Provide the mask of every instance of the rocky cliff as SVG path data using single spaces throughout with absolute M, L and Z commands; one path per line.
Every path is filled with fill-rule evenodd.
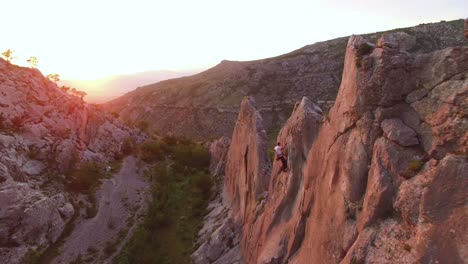
M 278 128 L 287 120 L 296 101 L 306 96 L 312 99 L 327 113 L 336 97 L 341 79 L 347 36 L 306 46 L 290 53 L 272 58 L 248 62 L 225 61 L 206 71 L 193 76 L 164 81 L 159 83 L 139 88 L 111 102 L 107 106 L 113 111 L 118 112 L 123 119 L 132 121 L 145 120 L 150 124 L 151 128 L 163 134 L 181 135 L 204 140 L 217 138 L 221 136 L 231 136 L 239 110 L 240 102 L 245 95 L 253 96 L 257 104 L 257 109 L 262 115 L 264 126 L 267 131 Z M 425 24 L 414 27 L 392 30 L 406 37 L 405 45 L 412 47 L 408 50 L 414 54 L 420 54 L 455 46 L 468 44 L 463 38 L 463 20 Z M 366 35 L 370 40 L 375 42 L 381 33 Z
M 34 250 L 41 252 L 58 239 L 65 227 L 74 214 L 75 209 L 69 201 L 69 196 L 62 185 L 71 169 L 80 161 L 93 161 L 106 162 L 113 161 L 121 152 L 122 143 L 129 137 L 139 138 L 138 132 L 127 127 L 120 121 L 107 114 L 98 107 L 84 103 L 81 99 L 61 91 L 56 84 L 48 80 L 37 70 L 15 66 L 0 59 L 0 255 L 4 263 L 21 263 L 26 253 Z
M 279 164 L 275 161 L 270 173 L 265 134 L 260 114 L 249 98 L 242 102 L 227 159 L 225 181 L 227 221 L 238 228 L 214 243 L 219 250 L 215 259 L 205 257 L 214 250 L 209 241 L 194 255 L 194 259 L 203 259 L 220 263 L 462 263 L 468 259 L 467 216 L 466 206 L 468 199 L 465 188 L 468 182 L 467 156 L 468 146 L 467 121 L 468 67 L 468 46 L 459 46 L 426 53 L 413 52 L 417 42 L 411 35 L 395 32 L 382 35 L 375 43 L 361 36 L 351 36 L 347 44 L 341 85 L 334 105 L 326 115 L 308 99 L 303 99 L 279 134 L 278 141 L 286 143 L 290 170 L 286 173 L 279 172 Z M 234 262 L 222 254 L 237 247 L 240 256 Z

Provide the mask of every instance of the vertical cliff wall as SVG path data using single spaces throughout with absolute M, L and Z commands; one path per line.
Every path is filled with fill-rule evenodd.
M 468 197 L 464 188 L 468 182 L 467 160 L 468 142 L 467 127 L 468 47 L 455 47 L 425 54 L 413 54 L 409 52 L 415 44 L 404 33 L 385 34 L 374 44 L 359 36 L 352 36 L 347 44 L 342 81 L 336 101 L 328 115 L 323 117 L 320 109 L 307 99 L 303 99 L 281 131 L 277 140 L 287 145 L 289 172 L 280 174 L 279 165 L 275 161 L 270 173 L 265 134 L 253 102 L 244 98 L 236 125 L 227 159 L 225 186 L 231 210 L 231 220 L 240 226 L 240 247 L 245 263 L 461 263 L 468 258 L 466 212 Z
M 468 90 L 468 47 L 451 48 L 428 54 L 413 56 L 404 49 L 409 49 L 401 35 L 390 34 L 382 37 L 375 46 L 358 37 L 351 37 L 348 44 L 342 82 L 336 102 L 330 112 L 330 121 L 323 125 L 315 143 L 311 148 L 305 173 L 306 202 L 311 208 L 306 224 L 305 238 L 297 255 L 291 258 L 290 263 L 318 263 L 325 260 L 329 263 L 396 263 L 444 263 L 459 263 L 466 258 L 468 240 L 464 235 L 467 225 L 463 221 L 466 215 L 467 194 L 462 190 L 468 181 L 466 163 L 467 144 L 466 123 L 466 97 Z M 448 190 L 442 195 L 437 193 L 442 190 Z

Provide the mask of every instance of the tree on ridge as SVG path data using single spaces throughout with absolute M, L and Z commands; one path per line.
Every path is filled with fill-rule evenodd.
M 31 68 L 35 68 L 37 66 L 38 62 L 38 61 L 37 57 L 33 56 L 31 56 L 27 61 L 30 65 Z
M 48 74 L 46 77 L 50 80 L 56 82 L 56 83 L 60 81 L 60 75 L 56 73 L 52 74 Z
M 16 58 L 12 56 L 13 52 L 11 49 L 8 49 L 2 53 L 2 57 L 4 57 L 7 62 L 10 63 L 11 63 L 12 60 Z

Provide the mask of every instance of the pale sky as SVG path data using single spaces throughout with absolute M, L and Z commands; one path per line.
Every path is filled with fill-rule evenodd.
M 31 56 L 36 56 L 39 61 L 38 67 L 44 74 L 59 73 L 63 78 L 90 79 L 116 74 L 124 74 L 152 70 L 183 70 L 207 68 L 215 65 L 224 59 L 233 60 L 252 60 L 280 55 L 313 43 L 347 35 L 380 31 L 426 23 L 468 17 L 468 0 L 429 1 L 395 0 L 316 1 L 288 0 L 235 0 L 230 1 L 216 0 L 73 0 L 6 0 L 1 3 L 0 23 L 1 27 L 0 50 L 12 49 L 18 58 L 15 63 L 21 64 Z

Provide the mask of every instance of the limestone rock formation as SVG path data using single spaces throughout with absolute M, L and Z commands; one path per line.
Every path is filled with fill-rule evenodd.
M 120 121 L 100 110 L 98 106 L 88 105 L 81 99 L 61 91 L 56 84 L 44 77 L 38 70 L 19 67 L 0 59 L 0 255 L 5 263 L 21 263 L 26 253 L 33 250 L 42 251 L 57 240 L 68 221 L 72 218 L 74 211 L 67 194 L 60 185 L 73 166 L 81 160 L 106 162 L 113 161 L 121 152 L 122 143 L 129 137 L 140 138 L 138 131 L 130 129 Z
M 256 218 L 251 213 L 259 209 L 268 189 L 269 177 L 271 166 L 267 152 L 268 140 L 261 116 L 256 109 L 254 98 L 248 97 L 243 100 L 241 104 L 240 111 L 232 137 L 231 146 L 228 153 L 225 176 L 225 188 L 227 193 L 230 198 L 230 204 L 232 211 L 232 216 L 236 222 L 243 224 L 251 222 L 251 218 Z
M 254 226 L 250 229 L 255 230 L 254 236 L 249 233 L 243 233 L 243 247 L 247 263 L 283 263 L 298 250 L 300 238 L 304 236 L 304 225 L 308 208 L 304 207 L 303 201 L 305 196 L 303 168 L 307 163 L 307 155 L 318 133 L 323 120 L 322 110 L 305 96 L 296 106 L 291 116 L 278 134 L 277 141 L 282 143 L 288 160 L 288 173 L 281 172 L 281 161 L 273 161 L 273 169 L 271 173 L 268 194 L 263 206 L 263 212 L 252 222 L 247 224 Z
M 170 80 L 139 88 L 111 102 L 107 106 L 120 114 L 121 118 L 134 121 L 143 120 L 147 121 L 151 128 L 163 134 L 181 135 L 196 139 L 207 140 L 231 135 L 238 115 L 240 102 L 244 96 L 253 96 L 257 104 L 257 109 L 262 115 L 264 127 L 267 131 L 279 129 L 289 117 L 295 103 L 305 96 L 312 99 L 327 113 L 336 97 L 340 83 L 343 67 L 347 37 L 311 44 L 281 56 L 261 60 L 241 62 L 233 61 L 224 61 L 209 70 L 192 76 Z M 397 34 L 386 35 L 384 42 L 387 46 L 404 50 L 413 54 L 420 54 L 455 46 L 468 45 L 463 36 L 463 20 L 418 25 L 414 27 L 391 30 Z M 379 39 L 382 33 L 373 33 L 366 36 L 374 43 Z
M 209 148 L 211 157 L 210 164 L 210 172 L 215 178 L 216 197 L 210 203 L 207 208 L 209 212 L 204 219 L 204 225 L 198 234 L 197 249 L 192 255 L 192 259 L 195 264 L 213 263 L 216 264 L 237 264 L 241 263 L 242 259 L 240 248 L 240 225 L 237 224 L 229 217 L 230 213 L 229 205 L 224 190 L 224 179 L 225 169 L 230 143 L 230 138 L 223 137 L 212 142 Z
M 319 262 L 325 260 L 329 263 L 388 263 L 392 262 L 407 263 L 461 263 L 467 251 L 467 240 L 460 235 L 467 228 L 466 224 L 461 224 L 466 198 L 459 187 L 467 183 L 466 161 L 463 157 L 467 150 L 466 118 L 463 113 L 466 106 L 468 63 L 468 47 L 454 47 L 426 54 L 414 55 L 400 50 L 401 45 L 386 44 L 386 40 L 395 38 L 383 36 L 376 48 L 361 37 L 351 37 L 348 44 L 341 87 L 334 106 L 330 112 L 330 123 L 323 126 L 309 154 L 305 185 L 310 195 L 305 204 L 310 206 L 310 216 L 306 222 L 306 234 L 297 255 L 290 259 L 291 263 Z M 439 198 L 431 191 L 438 188 L 448 188 L 453 190 Z M 442 170 L 447 177 L 443 183 L 436 179 Z M 410 193 L 407 185 L 412 183 L 414 193 Z M 436 220 L 430 215 L 436 212 L 440 219 Z M 450 161 L 453 166 L 450 170 L 446 164 Z M 452 229 L 453 239 L 447 236 Z M 425 208 L 431 208 L 429 216 Z M 443 247 L 442 243 L 454 243 Z
M 327 116 L 323 118 L 320 110 L 306 99 L 302 101 L 280 133 L 278 140 L 287 143 L 288 160 L 290 169 L 289 173 L 278 173 L 278 163 L 274 163 L 270 176 L 263 128 L 258 125 L 260 119 L 250 98 L 242 102 L 228 156 L 225 185 L 231 220 L 240 224 L 240 247 L 245 263 L 463 263 L 468 257 L 466 196 L 468 139 L 466 115 L 468 87 L 468 46 L 458 46 L 427 53 L 412 52 L 413 39 L 403 34 L 397 33 L 383 36 L 374 44 L 362 36 L 350 36 L 346 50 L 343 75 L 337 99 Z
M 221 138 L 215 141 L 211 144 L 209 148 L 211 160 L 210 158 L 210 174 L 216 177 L 224 175 L 226 162 L 230 144 L 230 139 L 226 137 L 221 137 Z

